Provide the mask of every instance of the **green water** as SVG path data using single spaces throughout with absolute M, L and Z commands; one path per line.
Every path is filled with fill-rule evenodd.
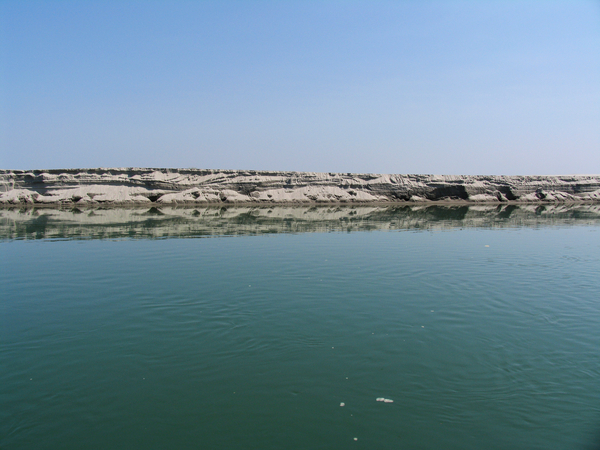
M 22 239 L 5 233 L 0 250 L 0 449 L 588 449 L 598 443 L 600 424 L 600 220 L 545 222 L 538 214 L 533 226 L 519 221 L 506 227 L 462 226 L 465 217 L 452 219 L 446 228 L 387 230 L 383 219 L 372 223 L 373 231 L 284 233 L 266 226 L 274 233 L 231 237 L 151 239 L 128 232 L 117 239 L 88 239 L 68 239 L 70 223 L 62 223 L 61 239 Z

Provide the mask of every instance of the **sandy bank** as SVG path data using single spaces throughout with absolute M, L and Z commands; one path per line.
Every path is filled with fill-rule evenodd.
M 291 204 L 378 203 L 418 203 L 439 202 L 462 203 L 561 203 L 600 202 L 600 175 L 530 176 L 470 176 L 371 174 L 295 172 L 181 169 L 122 168 L 36 170 L 30 171 L 0 170 L 0 205 L 30 204 L 43 205 L 72 204 L 238 204 Z

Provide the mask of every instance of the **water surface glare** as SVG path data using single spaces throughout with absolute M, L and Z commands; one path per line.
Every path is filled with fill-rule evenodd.
M 596 443 L 600 426 L 600 223 L 574 225 L 496 228 L 454 228 L 450 231 L 392 231 L 274 234 L 203 239 L 6 240 L 0 244 L 0 449 L 194 449 L 585 449 Z

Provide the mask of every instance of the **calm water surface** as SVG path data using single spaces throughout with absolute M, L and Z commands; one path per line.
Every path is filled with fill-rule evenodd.
M 491 228 L 455 226 L 451 231 L 395 231 L 325 232 L 188 239 L 4 240 L 0 245 L 0 449 L 580 449 L 595 448 L 600 432 L 600 223 L 579 225 Z

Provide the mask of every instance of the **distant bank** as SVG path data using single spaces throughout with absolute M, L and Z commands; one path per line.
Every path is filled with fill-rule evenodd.
M 426 203 L 435 202 L 477 204 L 501 203 L 600 203 L 600 175 L 528 176 L 482 176 L 418 175 L 332 173 L 226 170 L 133 168 L 98 168 L 94 169 L 14 170 L 0 170 L 0 205 L 121 204 L 283 204 L 390 203 Z

